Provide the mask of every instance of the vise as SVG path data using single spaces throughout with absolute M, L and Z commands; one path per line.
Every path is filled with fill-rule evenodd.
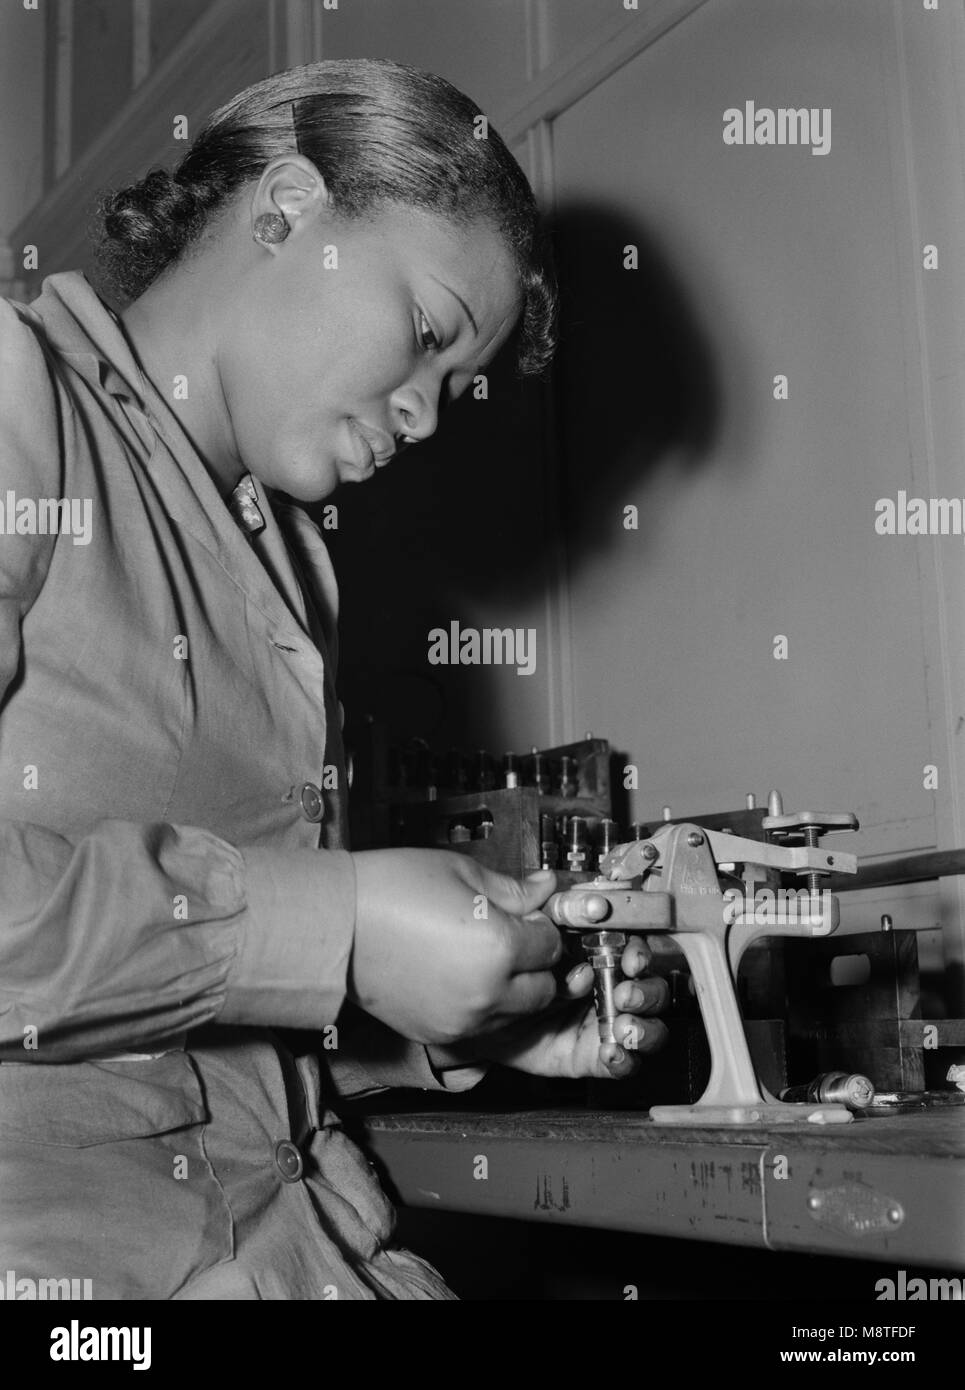
M 850 813 L 784 813 L 779 797 L 773 793 L 762 827 L 772 839 L 762 842 L 688 823 L 665 823 L 647 838 L 614 846 L 600 861 L 597 877 L 571 886 L 551 896 L 544 911 L 565 931 L 578 933 L 585 953 L 594 969 L 595 997 L 601 1041 L 616 1041 L 613 1030 L 618 1011 L 612 998 L 628 933 L 672 934 L 690 967 L 711 1053 L 711 1076 L 705 1091 L 694 1105 L 653 1105 L 649 1113 L 653 1122 L 671 1125 L 727 1126 L 849 1123 L 853 1114 L 843 1103 L 780 1102 L 761 1084 L 750 1055 L 736 992 L 737 972 L 743 953 L 759 937 L 829 937 L 840 921 L 838 898 L 820 888 L 827 875 L 857 873 L 856 855 L 829 851 L 819 843 L 824 834 L 858 829 L 857 819 Z M 797 875 L 805 885 L 797 889 L 774 888 L 781 875 Z

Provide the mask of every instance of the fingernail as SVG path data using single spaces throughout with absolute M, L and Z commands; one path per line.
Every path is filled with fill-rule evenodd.
M 645 1002 L 645 996 L 642 990 L 637 987 L 633 987 L 628 993 L 628 998 L 627 1007 L 632 1008 L 640 1006 Z
M 592 968 L 586 963 L 582 963 L 573 968 L 566 976 L 566 982 L 570 984 L 574 983 L 579 975 Z

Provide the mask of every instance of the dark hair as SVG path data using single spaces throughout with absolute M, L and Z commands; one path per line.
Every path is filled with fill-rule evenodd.
M 349 218 L 364 215 L 389 202 L 425 208 L 463 225 L 481 216 L 493 222 L 514 256 L 523 302 L 518 351 L 520 373 L 539 374 L 548 364 L 555 348 L 557 299 L 554 278 L 534 196 L 519 166 L 498 134 L 484 126 L 477 106 L 443 78 L 386 60 L 355 59 L 317 62 L 283 71 L 240 92 L 210 116 L 174 172 L 156 168 L 135 184 L 103 195 L 97 211 L 104 230 L 95 254 L 102 277 L 119 297 L 133 299 L 195 242 L 240 186 L 258 178 L 270 158 L 297 151 L 312 161 L 326 180 L 336 213 Z

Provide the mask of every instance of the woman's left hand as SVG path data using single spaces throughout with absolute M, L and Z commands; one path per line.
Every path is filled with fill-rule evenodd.
M 585 962 L 571 968 L 562 983 L 558 999 L 549 1009 L 451 1049 L 429 1049 L 434 1060 L 442 1066 L 487 1059 L 527 1073 L 556 1078 L 624 1078 L 639 1068 L 641 1054 L 658 1050 L 667 1038 L 666 1026 L 653 1016 L 666 1007 L 669 991 L 663 978 L 647 976 L 652 956 L 644 940 L 636 935 L 628 939 L 621 962 L 625 979 L 616 987 L 615 1002 L 622 1011 L 615 1022 L 614 1033 L 619 1043 L 601 1045 L 593 998 L 593 968 Z

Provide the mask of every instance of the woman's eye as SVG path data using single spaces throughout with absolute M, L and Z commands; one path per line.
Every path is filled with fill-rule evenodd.
M 419 338 L 421 346 L 428 351 L 435 351 L 441 346 L 440 341 L 428 321 L 425 315 L 420 310 L 419 321 Z

